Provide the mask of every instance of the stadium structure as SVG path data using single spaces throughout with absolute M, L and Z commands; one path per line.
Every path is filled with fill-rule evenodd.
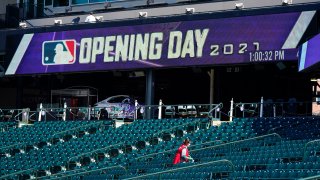
M 5 0 L 0 12 L 0 179 L 320 179 L 320 117 L 319 70 L 320 52 L 319 17 L 320 1 L 312 0 L 145 0 Z M 184 139 L 190 139 L 192 143 L 188 148 L 194 162 L 173 164 L 174 155 Z

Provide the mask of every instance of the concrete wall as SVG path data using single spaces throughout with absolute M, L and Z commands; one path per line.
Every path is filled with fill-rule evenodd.
M 184 15 L 186 11 L 186 8 L 195 8 L 195 13 L 205 13 L 212 12 L 229 11 L 235 9 L 235 4 L 240 2 L 238 1 L 227 1 L 225 2 L 212 2 L 193 4 L 182 4 L 178 6 L 170 6 L 153 8 L 135 9 L 131 9 L 119 11 L 110 12 L 96 13 L 95 16 L 103 16 L 104 21 L 109 21 L 129 19 L 137 19 L 139 16 L 139 12 L 148 12 L 148 18 L 159 17 L 171 16 L 178 15 Z M 62 19 L 63 24 L 70 24 L 75 17 L 80 17 L 80 23 L 84 22 L 88 12 L 94 10 L 100 9 L 104 9 L 104 4 L 90 4 L 92 5 L 78 6 L 74 6 L 70 12 L 84 12 L 84 15 L 72 15 L 68 16 L 54 17 L 38 19 L 32 19 L 27 21 L 29 27 L 46 26 L 52 26 L 55 19 Z M 244 9 L 254 9 L 266 7 L 281 6 L 283 1 L 279 0 L 269 0 L 265 1 L 255 0 L 247 0 L 243 1 L 239 1 L 244 3 Z M 320 2 L 320 0 L 295 0 L 291 6 L 302 3 L 313 3 Z M 51 9 L 55 12 L 59 13 L 59 11 L 64 12 L 66 7 L 62 8 Z

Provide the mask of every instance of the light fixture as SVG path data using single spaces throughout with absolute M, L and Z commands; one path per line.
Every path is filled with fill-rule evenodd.
M 26 28 L 27 26 L 28 25 L 24 22 L 20 22 L 19 25 L 20 28 Z
M 244 4 L 242 3 L 235 3 L 235 8 L 238 9 L 243 9 L 244 8 Z
M 186 14 L 193 14 L 195 12 L 195 8 L 186 8 Z
M 65 13 L 67 13 L 71 11 L 72 11 L 72 7 L 69 6 L 65 8 Z
M 55 25 L 61 25 L 62 24 L 62 20 L 60 19 L 55 19 L 54 22 Z
M 111 2 L 105 2 L 104 7 L 105 9 L 109 9 L 107 8 L 111 7 Z
M 96 20 L 100 22 L 104 20 L 104 17 L 102 16 L 96 16 L 96 18 L 95 16 Z
M 287 5 L 292 4 L 292 0 L 282 0 L 282 5 Z
M 80 17 L 75 17 L 77 18 L 72 19 L 72 23 L 74 24 L 78 24 L 80 20 Z
M 132 78 L 140 77 L 144 77 L 145 75 L 144 71 L 136 71 L 129 73 L 129 77 Z
M 244 111 L 244 105 L 243 103 L 240 107 L 240 111 Z
M 146 3 L 146 5 L 150 5 L 155 2 L 154 1 L 154 0 L 147 0 Z
M 139 12 L 139 18 L 144 18 L 148 16 L 148 12 Z

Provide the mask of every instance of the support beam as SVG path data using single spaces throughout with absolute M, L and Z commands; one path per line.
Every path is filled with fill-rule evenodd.
M 146 109 L 145 108 L 146 117 L 144 118 L 148 119 L 151 119 L 152 114 L 152 108 L 148 108 L 152 105 L 154 105 L 154 75 L 153 70 L 147 70 L 146 75 L 146 90 L 145 101 Z
M 214 69 L 211 69 L 209 73 L 210 79 L 210 99 L 209 103 L 212 104 L 214 103 Z

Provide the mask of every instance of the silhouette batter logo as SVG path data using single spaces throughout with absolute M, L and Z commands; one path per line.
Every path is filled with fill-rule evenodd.
M 74 64 L 76 59 L 76 41 L 74 40 L 60 40 L 56 41 L 47 41 L 43 42 L 42 49 L 42 64 L 45 65 L 57 65 L 70 64 Z

